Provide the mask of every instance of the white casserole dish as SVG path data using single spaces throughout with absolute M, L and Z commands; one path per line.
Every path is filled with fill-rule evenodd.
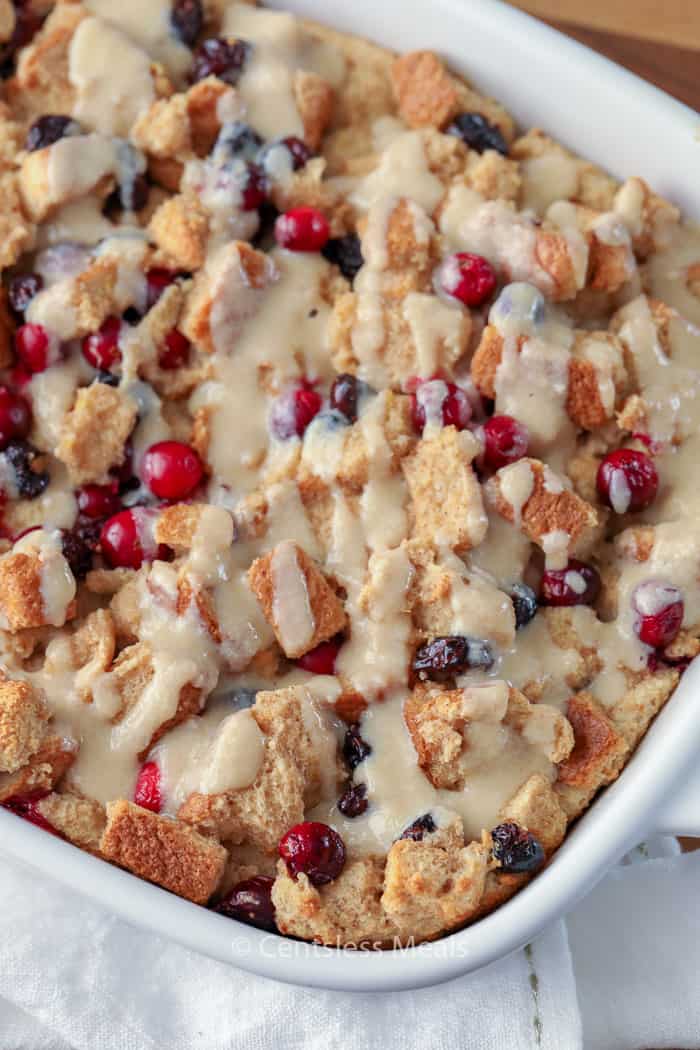
M 123 918 L 205 954 L 262 975 L 293 983 L 345 990 L 389 991 L 430 985 L 476 970 L 524 945 L 554 919 L 565 913 L 625 852 L 654 832 L 700 834 L 700 662 L 696 660 L 616 784 L 609 788 L 574 828 L 548 868 L 521 893 L 472 927 L 425 947 L 380 953 L 340 951 L 282 939 L 208 912 L 92 857 L 0 809 L 0 841 L 7 852 L 76 889 Z M 691 216 L 700 219 L 700 198 L 696 178 L 700 165 L 700 116 L 582 46 L 496 0 L 382 0 L 355 0 L 352 5 L 331 0 L 285 0 L 280 6 L 397 49 L 432 48 L 509 108 L 523 126 L 539 125 L 576 151 L 620 176 L 639 174 Z

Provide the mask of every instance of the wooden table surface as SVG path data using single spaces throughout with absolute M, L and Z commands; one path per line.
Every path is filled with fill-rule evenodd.
M 623 0 L 511 0 L 512 4 L 537 16 L 637 73 L 699 111 L 700 105 L 700 0 Z

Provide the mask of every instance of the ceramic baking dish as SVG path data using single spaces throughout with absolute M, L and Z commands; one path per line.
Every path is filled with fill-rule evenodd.
M 468 928 L 427 946 L 391 952 L 355 952 L 322 948 L 264 933 L 195 906 L 84 853 L 0 809 L 0 841 L 6 851 L 86 895 L 123 918 L 205 954 L 259 974 L 289 982 L 345 990 L 397 990 L 434 984 L 478 969 L 524 945 L 553 920 L 567 912 L 623 854 L 653 832 L 700 834 L 700 662 L 697 658 L 618 781 L 603 794 L 572 831 L 550 865 L 528 887 L 495 912 Z M 281 6 L 399 50 L 430 48 L 439 52 L 510 109 L 523 126 L 536 125 L 619 176 L 640 175 L 694 218 L 700 218 L 697 172 L 700 168 L 700 116 L 584 47 L 496 0 L 353 0 L 286 0 Z

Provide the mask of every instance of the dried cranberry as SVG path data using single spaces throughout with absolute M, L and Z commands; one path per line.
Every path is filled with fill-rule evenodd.
M 12 439 L 25 439 L 30 431 L 32 414 L 29 404 L 24 397 L 12 391 L 6 385 L 0 385 L 0 450 L 5 449 Z
M 76 493 L 79 512 L 86 517 L 93 520 L 106 518 L 118 512 L 120 504 L 117 481 L 102 485 L 94 484 L 86 484 Z
M 549 606 L 562 606 L 593 605 L 599 594 L 601 582 L 597 570 L 590 565 L 574 559 L 570 559 L 565 569 L 557 570 L 545 570 L 542 579 L 540 602 Z
M 174 283 L 178 276 L 176 272 L 162 268 L 153 268 L 147 272 L 146 276 L 147 288 L 147 306 L 149 310 L 156 304 L 167 287 Z
M 135 786 L 133 800 L 138 806 L 156 813 L 160 813 L 163 805 L 160 768 L 155 761 L 147 761 L 140 769 Z
M 367 796 L 367 785 L 363 783 L 349 785 L 337 802 L 338 809 L 345 817 L 353 819 L 361 815 L 367 810 L 369 803 Z
M 176 35 L 186 47 L 192 47 L 200 33 L 204 23 L 204 15 L 201 0 L 173 0 L 170 17 L 171 25 Z
M 422 841 L 425 834 L 433 833 L 437 827 L 433 818 L 429 812 L 419 817 L 402 832 L 400 839 L 409 839 L 415 841 Z
M 339 876 L 344 867 L 346 854 L 343 841 L 336 831 L 324 823 L 312 821 L 305 821 L 294 826 L 284 835 L 279 844 L 279 854 L 286 863 L 289 873 L 294 877 L 301 873 L 305 874 L 313 885 L 318 886 L 328 883 Z
M 280 144 L 286 147 L 292 157 L 293 167 L 295 171 L 303 167 L 313 155 L 312 151 L 302 139 L 296 136 L 287 136 L 281 140 Z
M 322 249 L 323 256 L 330 262 L 338 266 L 342 274 L 351 283 L 364 264 L 360 239 L 356 233 L 351 233 L 341 237 L 329 239 Z
M 350 769 L 353 770 L 372 753 L 372 748 L 361 736 L 359 723 L 353 723 L 346 731 L 343 744 L 343 756 Z
M 276 437 L 281 440 L 287 440 L 295 435 L 302 437 L 307 427 L 320 410 L 322 405 L 322 398 L 309 381 L 304 380 L 300 386 L 277 399 L 272 409 L 271 416 L 271 427 Z
M 340 647 L 340 643 L 334 640 L 321 643 L 298 659 L 297 666 L 314 674 L 327 675 L 333 675 L 335 671 L 335 663 Z
M 330 401 L 331 407 L 342 413 L 351 424 L 357 420 L 358 394 L 364 385 L 353 375 L 345 373 L 336 377 L 332 385 L 330 393 Z
M 34 374 L 42 372 L 49 366 L 51 354 L 50 339 L 45 329 L 41 324 L 27 323 L 18 328 L 14 337 L 16 352 L 21 363 L 27 371 Z
M 514 609 L 516 624 L 516 629 L 520 629 L 526 626 L 536 615 L 538 608 L 538 602 L 536 594 L 530 587 L 523 583 L 519 582 L 510 587 L 510 595 Z
M 246 160 L 252 160 L 257 158 L 265 140 L 249 125 L 241 121 L 236 121 L 229 125 L 226 125 L 217 141 L 217 149 L 224 146 L 228 154 L 234 157 L 239 157 Z
M 659 580 L 647 580 L 636 587 L 632 597 L 633 608 L 638 617 L 635 624 L 636 633 L 642 642 L 655 648 L 661 648 L 670 644 L 677 636 L 681 628 L 684 616 L 684 602 L 682 592 L 672 584 Z
M 146 176 L 142 174 L 138 174 L 132 179 L 118 186 L 109 196 L 105 202 L 103 210 L 106 215 L 110 216 L 119 211 L 130 211 L 137 212 L 145 208 L 148 202 L 150 190 L 150 185 Z
M 84 579 L 93 567 L 93 555 L 99 542 L 100 530 L 99 522 L 78 519 L 73 528 L 62 532 L 62 551 L 75 578 Z
M 15 25 L 11 38 L 0 45 L 0 78 L 5 78 L 12 75 L 14 58 L 19 50 L 28 44 L 41 25 L 41 18 L 28 4 L 15 0 L 14 6 L 15 10 Z
M 199 456 L 191 446 L 181 442 L 169 440 L 156 443 L 145 452 L 142 467 L 142 476 L 145 483 L 154 495 L 163 500 L 183 500 L 192 493 L 202 479 L 203 469 Z
M 251 48 L 247 42 L 238 40 L 231 43 L 223 38 L 210 38 L 203 41 L 194 52 L 191 76 L 191 81 L 195 83 L 209 76 L 215 76 L 232 86 L 238 83 Z
M 498 127 L 492 124 L 482 115 L 478 113 L 462 113 L 455 118 L 453 123 L 448 126 L 446 133 L 458 137 L 470 148 L 480 153 L 490 149 L 498 152 L 505 156 L 508 154 L 508 147 L 502 133 Z
M 624 514 L 630 511 L 639 511 L 648 507 L 654 500 L 658 491 L 659 478 L 655 465 L 649 456 L 644 453 L 630 449 L 620 449 L 609 453 L 603 458 L 598 469 L 596 480 L 597 489 L 602 500 L 618 514 Z
M 165 345 L 159 356 L 158 362 L 160 367 L 165 370 L 175 370 L 183 366 L 188 362 L 191 346 L 190 342 L 179 330 L 174 328 L 165 337 L 164 341 Z
M 241 188 L 241 210 L 246 211 L 254 211 L 261 207 L 268 195 L 268 180 L 264 172 L 255 164 L 248 162 L 245 168 Z
M 492 470 L 497 470 L 518 460 L 527 454 L 529 438 L 527 427 L 512 417 L 507 415 L 492 416 L 483 425 L 484 445 L 483 459 L 486 467 Z
M 439 680 L 463 673 L 470 668 L 479 668 L 488 669 L 494 664 L 494 656 L 491 646 L 487 641 L 460 636 L 439 637 L 420 647 L 416 652 L 413 662 L 413 669 L 423 677 Z
M 47 796 L 48 792 L 39 791 L 26 795 L 15 796 L 0 804 L 4 808 L 32 824 L 60 838 L 64 837 L 45 819 L 38 809 L 38 803 Z
M 422 433 L 425 427 L 427 418 L 438 418 L 444 426 L 454 425 L 458 430 L 465 430 L 472 416 L 471 404 L 464 390 L 453 383 L 435 379 L 419 382 L 416 391 L 410 395 L 410 407 L 412 423 L 417 433 Z
M 120 380 L 119 376 L 113 373 L 103 370 L 99 370 L 94 378 L 93 382 L 94 382 L 113 387 L 119 386 Z
M 215 909 L 218 913 L 264 930 L 276 931 L 275 912 L 272 896 L 273 878 L 268 876 L 255 876 L 240 882 L 216 905 Z
M 8 288 L 8 297 L 11 308 L 18 315 L 22 315 L 26 310 L 32 300 L 43 288 L 43 279 L 38 273 L 28 273 L 15 276 L 10 282 Z
M 118 345 L 121 329 L 121 321 L 118 317 L 110 316 L 103 322 L 98 331 L 85 336 L 82 342 L 82 354 L 92 367 L 99 370 L 108 371 L 121 359 L 121 352 Z
M 20 497 L 27 499 L 35 499 L 45 491 L 50 481 L 50 477 L 47 471 L 34 471 L 33 464 L 40 454 L 36 448 L 27 441 L 19 440 L 12 440 L 6 447 L 3 453 L 13 470 L 15 481 Z
M 494 292 L 497 282 L 496 274 L 490 262 L 482 256 L 466 252 L 458 252 L 446 258 L 436 272 L 435 283 L 439 290 L 469 307 L 478 307 L 487 301 Z
M 496 826 L 490 833 L 493 841 L 492 850 L 493 857 L 499 862 L 503 871 L 511 873 L 520 873 L 533 871 L 541 866 L 544 861 L 544 851 L 538 840 L 531 834 L 511 821 Z
M 327 218 L 319 209 L 307 206 L 300 206 L 279 215 L 275 223 L 274 232 L 276 241 L 281 247 L 294 252 L 319 252 L 328 241 L 330 228 Z
M 68 135 L 79 133 L 80 129 L 76 122 L 69 116 L 48 114 L 40 117 L 29 129 L 25 144 L 25 149 L 30 152 L 36 151 L 50 146 Z

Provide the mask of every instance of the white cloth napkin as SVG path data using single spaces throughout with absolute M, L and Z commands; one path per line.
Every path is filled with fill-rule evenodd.
M 253 1050 L 394 1050 L 600 1050 L 639 1050 L 643 1047 L 700 1048 L 700 855 L 668 856 L 675 851 L 662 840 L 613 871 L 567 921 L 556 923 L 529 948 L 479 973 L 433 989 L 382 995 L 357 995 L 292 988 L 247 975 L 131 927 L 55 883 L 11 862 L 0 863 L 0 1048 L 6 1050 Z

